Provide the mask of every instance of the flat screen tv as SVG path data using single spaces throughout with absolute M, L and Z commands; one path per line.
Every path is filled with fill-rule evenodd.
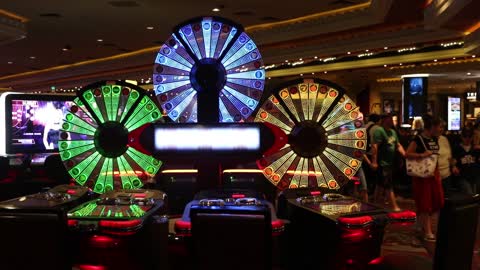
M 403 97 L 403 122 L 407 122 L 406 120 L 410 119 L 417 116 L 423 116 L 427 111 L 427 101 L 428 77 L 403 77 L 403 89 L 402 93 Z
M 55 95 L 41 95 L 10 93 L 5 93 L 0 99 L 0 119 L 4 120 L 4 126 L 0 132 L 0 154 L 43 153 L 58 152 L 58 143 L 60 130 L 64 117 L 71 105 L 73 105 L 73 96 Z

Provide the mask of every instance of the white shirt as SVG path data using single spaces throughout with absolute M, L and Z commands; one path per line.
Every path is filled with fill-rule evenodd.
M 438 138 L 439 150 L 438 166 L 441 178 L 441 179 L 445 179 L 451 175 L 450 165 L 450 161 L 452 157 L 452 154 L 450 145 L 448 140 L 445 136 L 441 136 Z

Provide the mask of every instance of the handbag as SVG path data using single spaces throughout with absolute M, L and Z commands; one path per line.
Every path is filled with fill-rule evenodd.
M 438 158 L 438 154 L 432 154 L 431 156 L 423 158 L 417 159 L 406 159 L 406 168 L 408 176 L 423 178 L 427 178 L 435 176 L 435 171 L 437 166 Z M 425 150 L 428 150 L 421 136 L 419 136 Z

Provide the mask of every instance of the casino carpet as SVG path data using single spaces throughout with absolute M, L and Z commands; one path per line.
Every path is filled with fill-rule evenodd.
M 431 259 L 433 256 L 435 248 L 435 242 L 430 242 L 424 241 L 415 226 L 388 225 L 386 229 L 384 240 L 382 247 L 382 255 L 396 254 L 407 255 L 425 256 Z M 472 265 L 472 269 L 480 269 L 480 228 L 477 228 L 476 242 L 473 255 Z M 398 198 L 399 205 L 402 209 L 415 211 L 415 205 L 413 199 L 408 199 Z M 438 217 L 434 217 L 434 229 L 436 228 Z M 479 217 L 479 226 L 480 224 L 480 215 Z

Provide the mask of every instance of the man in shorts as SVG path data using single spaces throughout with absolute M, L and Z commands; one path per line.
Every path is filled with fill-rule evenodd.
M 400 154 L 403 157 L 405 157 L 405 151 L 402 145 L 400 144 L 399 139 L 393 127 L 393 120 L 391 115 L 383 115 L 381 122 L 381 127 L 375 130 L 373 139 L 372 150 L 372 168 L 378 168 L 379 176 L 378 182 L 376 187 L 378 190 L 374 193 L 380 195 L 385 194 L 388 198 L 394 211 L 399 211 L 400 209 L 396 201 L 395 194 L 393 188 L 393 174 L 396 155 Z M 380 198 L 374 198 L 378 203 Z

